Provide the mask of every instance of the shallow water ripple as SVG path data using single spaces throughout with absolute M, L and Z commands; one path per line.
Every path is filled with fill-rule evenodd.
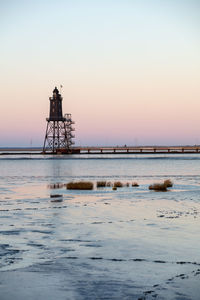
M 200 242 L 198 238 L 200 221 L 200 174 L 199 176 L 200 160 L 180 159 L 131 159 L 91 159 L 87 160 L 81 159 L 55 159 L 1 160 L 0 189 L 0 287 L 3 300 L 20 299 L 41 299 L 41 293 L 47 299 L 71 299 L 175 299 L 197 299 L 200 292 L 199 284 L 200 268 Z M 138 182 L 139 188 L 123 187 L 114 191 L 109 187 L 87 191 L 66 191 L 66 182 L 77 180 L 104 180 L 112 181 L 119 180 L 125 183 Z M 166 193 L 149 191 L 148 187 L 151 183 L 162 181 L 169 178 L 174 182 L 174 186 Z

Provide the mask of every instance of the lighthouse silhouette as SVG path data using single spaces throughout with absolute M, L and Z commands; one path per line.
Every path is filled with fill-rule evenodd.
M 75 130 L 72 126 L 75 122 L 72 121 L 71 114 L 68 113 L 63 116 L 62 109 L 62 101 L 63 99 L 56 86 L 53 92 L 53 96 L 49 98 L 50 102 L 50 105 L 49 118 L 46 119 L 47 123 L 46 131 L 43 148 L 43 153 L 57 153 L 60 151 L 59 150 L 64 152 L 67 153 L 71 153 L 72 149 L 71 148 L 74 143 L 72 140 L 75 136 L 71 133 Z

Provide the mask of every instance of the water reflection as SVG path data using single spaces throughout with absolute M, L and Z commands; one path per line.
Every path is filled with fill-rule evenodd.
M 22 274 L 26 269 L 26 275 L 21 281 L 22 287 L 25 282 L 30 285 L 30 278 L 25 278 L 34 270 L 35 277 L 31 284 L 38 288 L 43 281 L 45 276 L 52 279 L 52 286 L 63 292 L 63 277 L 69 275 L 64 284 L 74 282 L 67 287 L 67 293 L 70 288 L 79 291 L 84 287 L 86 295 L 90 294 L 93 286 L 102 296 L 107 283 L 114 283 L 119 288 L 118 293 L 123 297 L 121 293 L 125 285 L 130 294 L 127 298 L 135 293 L 146 295 L 164 293 L 172 289 L 171 283 L 185 295 L 185 299 L 190 299 L 187 293 L 192 280 L 197 291 L 199 284 L 199 278 L 198 269 L 200 265 L 200 256 L 199 251 L 200 245 L 199 234 L 200 218 L 199 187 L 200 177 L 197 172 L 200 168 L 200 162 L 196 160 L 193 174 L 193 162 L 181 161 L 171 163 L 164 160 L 143 161 L 129 160 L 97 160 L 52 160 L 23 162 L 15 161 L 14 165 L 9 163 L 2 169 L 0 188 L 4 199 L 0 202 L 0 249 L 2 274 L 0 282 L 0 288 L 5 288 L 9 291 L 14 274 Z M 113 182 L 117 180 L 124 182 L 138 182 L 139 186 L 135 188 L 127 185 L 112 192 L 112 186 L 90 191 L 75 191 L 66 189 L 66 182 L 81 179 L 96 182 L 102 180 Z M 148 190 L 148 185 L 158 180 L 162 180 L 171 178 L 176 186 L 168 193 L 155 193 Z M 116 295 L 114 286 L 108 299 L 112 299 L 112 295 Z M 8 270 L 16 270 L 7 274 Z M 198 279 L 197 285 L 194 278 Z
M 60 189 L 66 186 L 66 184 L 60 183 L 55 183 L 47 185 L 48 188 L 51 189 Z

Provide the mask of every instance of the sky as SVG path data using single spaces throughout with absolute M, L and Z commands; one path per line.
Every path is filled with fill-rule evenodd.
M 189 145 L 200 144 L 200 0 L 103 0 L 99 1 L 69 0 L 0 0 L 0 36 L 1 40 L 0 55 L 0 147 L 11 146 L 43 146 L 47 118 L 49 113 L 49 99 L 55 86 L 62 85 L 63 113 L 71 113 L 75 124 L 75 145 L 137 145 Z

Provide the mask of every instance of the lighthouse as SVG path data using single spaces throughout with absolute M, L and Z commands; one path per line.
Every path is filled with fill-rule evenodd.
M 63 151 L 66 153 L 71 153 L 71 148 L 74 143 L 72 140 L 75 136 L 71 133 L 75 130 L 72 126 L 74 123 L 71 118 L 71 114 L 68 113 L 63 116 L 62 107 L 62 103 L 63 99 L 56 86 L 51 97 L 49 97 L 50 105 L 49 116 L 50 117 L 46 119 L 47 123 L 46 132 L 44 140 L 43 153 L 58 153 L 59 151 Z

